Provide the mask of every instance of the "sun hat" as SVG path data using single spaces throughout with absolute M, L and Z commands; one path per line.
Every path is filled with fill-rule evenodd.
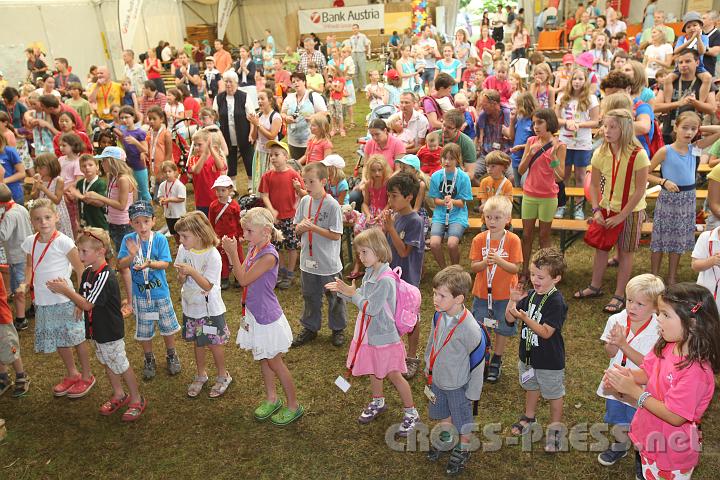
M 340 155 L 336 154 L 330 154 L 321 161 L 321 163 L 328 167 L 331 166 L 341 169 L 345 168 L 346 164 L 344 160 Z
M 225 175 L 220 175 L 215 181 L 212 187 L 212 189 L 216 188 L 217 187 L 234 187 L 234 185 L 233 181 L 229 176 Z
M 406 155 L 395 161 L 395 163 L 403 163 L 412 167 L 417 171 L 420 171 L 420 160 L 418 156 L 413 154 L 406 154 Z
M 590 69 L 592 69 L 594 61 L 594 57 L 592 52 L 585 52 L 576 56 L 575 60 L 578 65 Z
M 124 150 L 119 147 L 115 146 L 109 146 L 104 148 L 101 154 L 95 156 L 94 158 L 99 159 L 105 158 L 109 157 L 118 160 L 126 160 L 126 155 Z
M 130 221 L 138 217 L 154 217 L 154 210 L 152 206 L 151 202 L 144 200 L 138 200 L 129 206 L 128 211 Z

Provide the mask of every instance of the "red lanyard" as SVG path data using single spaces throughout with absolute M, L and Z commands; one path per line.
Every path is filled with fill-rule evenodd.
M 447 344 L 450 340 L 458 326 L 464 321 L 468 313 L 467 309 L 464 309 L 464 311 L 458 322 L 449 332 L 440 348 L 435 353 L 435 348 L 437 340 L 437 335 L 438 327 L 437 322 L 434 329 L 433 337 L 433 341 L 429 357 L 428 366 L 428 385 L 432 385 L 432 377 L 433 367 L 437 357 L 442 350 Z M 439 317 L 438 322 L 439 324 Z
M 5 203 L 5 209 L 1 216 L 0 217 L 0 224 L 3 221 L 7 212 L 11 210 L 15 204 L 15 202 L 11 200 L 11 201 Z
M 615 155 L 612 151 L 612 149 L 610 149 L 612 156 L 613 162 L 611 168 L 611 187 L 609 199 L 609 203 L 611 203 L 613 198 L 614 190 L 620 166 L 620 160 L 616 160 Z
M 53 242 L 59 234 L 57 230 L 53 232 L 53 233 L 50 239 L 43 250 L 36 265 L 34 258 L 35 248 L 39 238 L 39 233 L 36 234 L 34 239 L 33 244 L 31 255 L 31 265 L 32 271 L 30 285 L 34 287 L 34 279 L 37 268 L 40 264 L 44 258 L 49 248 Z M 32 298 L 34 301 L 34 288 L 33 290 Z
M 371 317 L 366 316 L 366 311 L 368 303 L 367 300 L 363 306 L 360 326 L 358 332 L 358 338 L 356 342 L 355 349 L 348 371 L 347 377 L 350 377 L 353 368 L 359 351 L 366 333 L 369 328 Z M 367 317 L 367 327 L 365 321 L 365 320 Z
M 639 337 L 641 333 L 645 330 L 652 321 L 652 317 L 644 323 L 637 331 L 631 339 L 627 341 L 629 346 L 632 342 L 632 341 Z M 629 318 L 627 320 L 625 332 L 625 338 L 627 338 L 631 330 L 631 322 Z M 623 353 L 621 363 L 622 367 L 626 365 L 627 357 L 625 353 Z
M 317 224 L 318 219 L 320 211 L 326 195 L 320 200 L 320 201 L 314 217 L 313 224 Z M 313 239 L 313 232 L 310 230 L 308 233 L 309 252 L 309 256 L 312 257 L 313 255 L 312 245 Z M 312 196 L 308 203 L 308 217 L 311 216 Z
M 168 188 L 168 185 L 166 181 L 165 186 L 165 197 L 168 198 L 171 191 L 174 185 L 174 183 L 178 180 L 173 180 L 173 181 Z
M 460 137 L 461 132 L 458 129 L 458 132 L 454 140 L 451 140 L 451 143 L 455 143 L 457 144 Z M 441 146 L 445 146 L 446 145 L 446 141 L 444 133 L 443 133 L 442 137 L 441 141 L 442 140 Z
M 269 242 L 260 247 L 261 248 L 256 247 L 251 251 L 249 251 L 244 263 L 245 263 L 247 268 L 246 273 L 252 265 L 250 265 L 251 261 L 254 261 L 258 253 L 264 249 L 269 243 Z M 242 312 L 241 311 L 243 318 L 246 313 L 246 302 L 249 285 L 246 285 L 243 289 L 242 300 L 241 298 Z
M 106 108 L 109 108 L 108 101 L 112 88 L 112 84 L 111 82 L 108 86 L 107 84 L 107 89 L 103 88 L 102 86 L 99 88 L 104 100 L 104 104 Z
M 86 282 L 90 285 L 89 289 L 93 289 L 93 284 L 102 270 L 104 270 L 107 265 L 107 262 L 103 262 L 103 263 L 97 270 L 93 272 L 92 277 L 88 278 Z M 93 339 L 93 318 L 94 304 L 92 310 L 87 311 L 88 325 L 88 336 Z

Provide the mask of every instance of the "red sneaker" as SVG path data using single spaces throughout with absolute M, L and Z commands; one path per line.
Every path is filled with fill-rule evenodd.
M 92 376 L 87 380 L 80 379 L 71 387 L 67 393 L 68 398 L 72 398 L 74 399 L 81 398 L 87 395 L 91 389 L 95 384 L 96 380 L 94 376 Z
M 58 384 L 53 387 L 53 394 L 57 397 L 66 396 L 71 388 L 82 378 L 79 374 L 77 377 L 64 377 L 62 381 Z

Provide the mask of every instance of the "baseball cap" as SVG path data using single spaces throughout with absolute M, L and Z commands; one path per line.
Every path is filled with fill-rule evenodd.
M 399 72 L 395 69 L 389 69 L 385 74 L 385 75 L 388 80 L 401 78 L 400 77 Z
M 274 140 L 271 140 L 266 143 L 266 148 L 270 148 L 274 146 L 276 146 L 282 148 L 288 155 L 289 157 L 290 153 L 289 148 L 287 144 L 283 142 Z
M 124 150 L 119 147 L 115 146 L 109 146 L 104 148 L 100 155 L 95 156 L 96 159 L 100 159 L 108 157 L 113 158 L 119 160 L 126 160 L 126 155 Z
M 397 160 L 396 159 L 395 163 L 403 163 L 412 167 L 417 171 L 420 171 L 420 161 L 418 156 L 413 154 L 408 154 Z
M 321 161 L 321 163 L 327 166 L 333 166 L 340 169 L 344 169 L 346 164 L 344 160 L 340 155 L 336 154 L 330 154 Z
M 234 187 L 234 184 L 232 180 L 229 176 L 225 175 L 220 175 L 215 181 L 212 187 L 213 189 L 217 187 Z
M 138 217 L 154 217 L 154 210 L 151 203 L 145 200 L 139 200 L 130 205 L 128 210 L 130 221 Z
M 563 55 L 562 59 L 562 63 L 565 64 L 571 64 L 575 63 L 575 59 L 573 55 L 570 53 L 566 53 L 568 54 Z

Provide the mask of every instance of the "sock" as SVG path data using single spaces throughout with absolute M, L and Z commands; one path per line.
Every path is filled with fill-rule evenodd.
M 9 376 L 7 372 L 3 373 L 0 373 L 0 381 L 1 381 L 6 384 L 9 383 Z
M 498 363 L 498 364 L 502 362 L 502 355 L 495 354 L 494 353 L 490 363 Z
M 288 270 L 286 268 L 282 267 L 280 267 L 279 270 L 279 275 L 282 274 L 287 274 Z
M 384 407 L 385 403 L 385 398 L 383 397 L 373 397 L 373 398 L 372 402 L 379 408 L 380 408 Z
M 152 352 L 147 352 L 143 355 L 145 355 L 145 359 L 147 363 L 148 362 L 154 361 L 154 356 Z
M 460 441 L 459 448 L 461 451 L 468 452 L 469 452 L 471 445 L 468 441 L 468 443 Z
M 25 321 L 25 317 L 24 316 L 22 317 L 16 317 L 15 319 L 15 323 L 20 323 Z
M 173 357 L 176 355 L 176 351 L 174 347 L 172 348 L 167 348 L 167 356 L 169 357 Z
M 287 277 L 289 278 L 293 278 L 295 276 L 295 272 L 293 271 L 286 270 L 285 272 Z
M 414 407 L 408 407 L 404 408 L 404 413 L 407 415 L 411 415 L 416 417 L 419 416 L 417 409 L 413 406 Z
M 19 379 L 25 378 L 28 375 L 24 372 L 16 372 L 16 380 Z

